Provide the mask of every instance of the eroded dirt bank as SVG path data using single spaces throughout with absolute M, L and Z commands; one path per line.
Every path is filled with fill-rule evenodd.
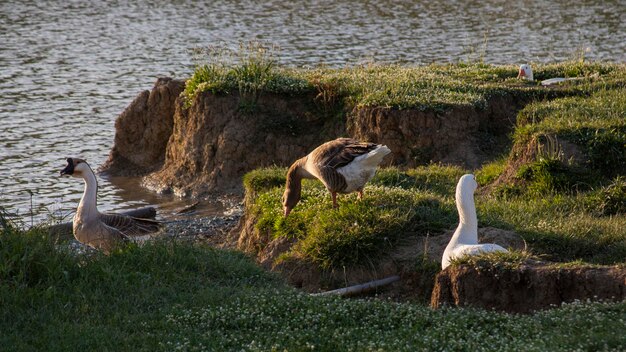
M 116 120 L 115 125 L 116 132 L 113 146 L 105 163 L 99 170 L 115 176 L 137 176 L 144 175 L 157 170 L 161 167 L 165 159 L 165 152 L 173 127 L 176 101 L 184 88 L 184 81 L 167 78 L 159 78 L 151 91 L 142 91 L 121 114 Z
M 449 267 L 437 275 L 430 305 L 437 308 L 444 305 L 461 306 L 470 306 L 516 313 L 527 313 L 560 305 L 564 302 L 595 300 L 621 301 L 626 299 L 626 271 L 619 267 L 603 267 L 585 266 L 561 267 L 545 264 L 523 265 L 516 269 L 478 268 L 465 265 Z
M 467 106 L 452 107 L 445 110 L 398 109 L 373 107 L 347 108 L 337 105 L 330 108 L 317 100 L 314 93 L 294 96 L 263 93 L 256 102 L 243 98 L 236 92 L 218 95 L 207 92 L 198 95 L 190 107 L 185 107 L 183 98 L 179 96 L 184 87 L 183 81 L 160 78 L 151 91 L 142 92 L 117 119 L 115 142 L 108 159 L 100 170 L 113 175 L 144 175 L 147 187 L 160 192 L 172 192 L 181 196 L 198 196 L 209 192 L 241 190 L 241 177 L 247 172 L 259 167 L 274 165 L 287 166 L 325 141 L 342 136 L 346 136 L 387 144 L 392 151 L 391 164 L 410 167 L 439 161 L 475 169 L 495 154 L 498 146 L 502 146 L 515 121 L 516 112 L 527 102 L 518 96 L 499 96 L 492 98 L 484 109 Z

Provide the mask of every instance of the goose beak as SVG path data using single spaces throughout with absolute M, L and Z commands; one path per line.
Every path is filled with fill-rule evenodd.
M 74 164 L 72 159 L 68 157 L 67 161 L 68 165 L 62 170 L 60 172 L 60 176 L 67 175 L 72 175 L 74 171 Z
M 526 73 L 524 69 L 520 68 L 519 71 L 517 78 L 520 79 L 518 78 L 526 77 Z

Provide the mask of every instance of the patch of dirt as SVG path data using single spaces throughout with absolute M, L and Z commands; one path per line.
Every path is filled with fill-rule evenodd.
M 546 263 L 529 263 L 514 269 L 496 269 L 487 271 L 465 265 L 448 267 L 437 275 L 430 305 L 435 308 L 446 305 L 459 306 L 469 306 L 515 313 L 527 313 L 559 306 L 564 302 L 594 300 L 621 301 L 626 299 L 626 268 L 617 266 L 607 267 L 586 266 L 560 267 Z
M 144 175 L 160 168 L 165 159 L 165 152 L 168 141 L 172 133 L 175 102 L 184 88 L 184 81 L 167 78 L 159 78 L 151 91 L 143 91 L 135 99 L 119 116 L 115 122 L 115 130 L 114 145 L 109 154 L 107 161 L 98 170 L 113 176 L 133 176 Z

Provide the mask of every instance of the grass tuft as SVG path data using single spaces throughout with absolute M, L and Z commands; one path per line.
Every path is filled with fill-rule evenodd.
M 318 181 L 304 182 L 301 201 L 287 219 L 282 214 L 280 200 L 283 191 L 280 186 L 260 194 L 250 212 L 257 214 L 256 230 L 260 233 L 270 233 L 273 238 L 299 239 L 299 243 L 294 250 L 294 254 L 314 263 L 325 269 L 376 262 L 383 253 L 388 253 L 402 237 L 412 233 L 442 232 L 454 218 L 453 205 L 434 194 L 396 187 L 387 187 L 372 185 L 365 187 L 365 198 L 358 202 L 355 194 L 339 197 L 339 209 L 333 209 L 328 192 Z

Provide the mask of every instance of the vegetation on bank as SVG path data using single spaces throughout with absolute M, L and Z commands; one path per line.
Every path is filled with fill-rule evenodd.
M 455 228 L 459 221 L 454 201 L 455 186 L 459 176 L 468 171 L 452 167 L 431 166 L 411 170 L 381 169 L 370 185 L 366 186 L 364 199 L 359 202 L 354 194 L 339 197 L 339 209 L 333 211 L 329 194 L 321 183 L 313 181 L 303 183 L 302 200 L 287 218 L 282 217 L 280 200 L 284 187 L 284 181 L 268 189 L 251 187 L 264 183 L 256 178 L 270 177 L 276 180 L 284 179 L 286 169 L 273 169 L 272 173 L 264 169 L 251 172 L 245 178 L 246 192 L 257 196 L 247 202 L 247 214 L 253 217 L 258 235 L 270 233 L 272 238 L 285 237 L 299 240 L 291 252 L 281 258 L 291 257 L 310 262 L 325 269 L 357 265 L 376 265 L 376 260 L 395 250 L 413 236 L 434 236 Z M 592 198 L 603 204 L 613 203 L 614 193 L 591 190 L 577 194 L 548 192 L 539 197 L 500 197 L 478 192 L 476 198 L 479 226 L 491 226 L 515 231 L 524 238 L 533 254 L 559 262 L 576 261 L 599 264 L 626 263 L 626 217 L 623 213 L 612 216 L 602 216 L 584 200 Z
M 203 245 L 165 241 L 149 243 L 142 247 L 129 247 L 109 255 L 78 255 L 53 242 L 41 230 L 33 229 L 26 231 L 10 227 L 0 230 L 0 345 L 7 351 L 65 351 L 69 350 L 162 351 L 182 350 L 187 351 L 267 351 L 271 350 L 394 351 L 468 350 L 483 351 L 522 350 L 526 351 L 621 350 L 626 344 L 623 332 L 626 328 L 626 303 L 572 303 L 551 310 L 523 316 L 471 309 L 449 308 L 434 310 L 421 305 L 380 300 L 347 300 L 334 297 L 314 297 L 289 288 L 276 276 L 262 270 L 240 253 L 213 249 Z
M 513 148 L 509 154 L 474 171 L 483 189 L 477 192 L 476 199 L 480 227 L 491 226 L 515 231 L 524 238 L 533 254 L 558 262 L 578 261 L 596 264 L 626 263 L 626 96 L 621 89 L 603 89 L 581 97 L 565 97 L 531 103 L 521 110 L 513 136 Z M 291 251 L 279 259 L 293 258 L 313 263 L 323 269 L 341 268 L 345 266 L 364 265 L 376 266 L 377 260 L 400 247 L 412 237 L 437 235 L 456 226 L 458 217 L 454 203 L 454 191 L 458 177 L 470 170 L 436 165 L 431 165 L 412 170 L 382 169 L 366 188 L 364 201 L 357 202 L 354 194 L 341 197 L 339 210 L 332 210 L 328 193 L 319 181 L 304 182 L 302 200 L 287 218 L 282 217 L 280 199 L 284 186 L 286 169 L 274 168 L 253 171 L 244 177 L 244 184 L 248 195 L 247 214 L 252 217 L 259 238 L 288 238 L 297 240 Z
M 245 99 L 255 101 L 262 93 L 275 93 L 292 95 L 311 94 L 325 106 L 344 104 L 348 106 L 376 106 L 397 108 L 430 109 L 439 110 L 461 105 L 485 108 L 490 97 L 500 95 L 513 95 L 527 98 L 581 95 L 607 88 L 626 87 L 626 65 L 606 63 L 589 63 L 581 60 L 555 64 L 534 64 L 533 69 L 536 82 L 517 81 L 518 66 L 513 65 L 503 66 L 489 65 L 481 63 L 437 64 L 422 66 L 411 66 L 367 64 L 340 68 L 293 68 L 278 66 L 278 60 L 271 49 L 257 44 L 248 44 L 241 47 L 239 51 L 233 53 L 218 49 L 204 51 L 203 63 L 197 66 L 191 78 L 187 81 L 184 93 L 188 107 L 199 93 L 207 91 L 217 94 L 238 92 Z M 555 77 L 583 77 L 584 79 L 568 82 L 556 90 L 546 90 L 538 84 L 540 80 Z

